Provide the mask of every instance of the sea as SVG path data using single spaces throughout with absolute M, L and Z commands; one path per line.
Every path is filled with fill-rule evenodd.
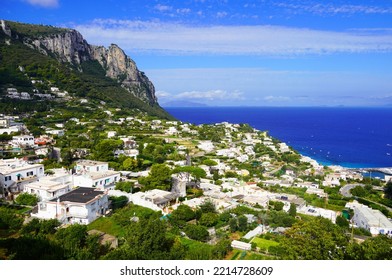
M 173 116 L 181 121 L 196 124 L 211 124 L 223 122 L 238 123 L 245 123 L 261 131 L 268 131 L 269 135 L 286 143 L 301 154 L 312 158 L 324 165 L 339 165 L 344 167 L 355 168 L 392 167 L 392 108 L 350 108 L 340 107 L 336 108 L 324 107 L 314 107 L 308 108 L 296 107 L 175 107 L 167 107 L 166 110 Z

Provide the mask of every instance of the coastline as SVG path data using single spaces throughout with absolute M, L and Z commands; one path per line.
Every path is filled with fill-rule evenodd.
M 202 124 L 210 124 L 222 122 L 239 123 L 247 123 L 252 127 L 261 131 L 268 131 L 269 135 L 289 145 L 300 154 L 316 160 L 319 164 L 327 166 L 336 165 L 346 168 L 379 168 L 392 167 L 392 157 L 387 155 L 392 153 L 392 146 L 389 142 L 392 136 L 392 132 L 385 131 L 385 127 L 389 125 L 385 120 L 392 119 L 392 111 L 385 108 L 361 107 L 251 107 L 167 107 L 166 109 L 179 120 L 197 125 Z

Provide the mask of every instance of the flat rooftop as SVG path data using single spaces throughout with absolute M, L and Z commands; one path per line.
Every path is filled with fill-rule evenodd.
M 99 191 L 94 188 L 81 187 L 76 189 L 75 189 L 57 198 L 50 200 L 51 201 L 56 202 L 58 198 L 61 202 L 66 201 L 80 203 L 86 203 L 100 195 L 104 194 L 104 191 Z
M 358 207 L 354 210 L 361 212 L 364 217 L 368 222 L 369 226 L 376 227 L 388 228 L 392 228 L 392 222 L 388 220 L 388 218 L 382 214 L 379 210 L 375 210 L 368 207 Z
M 94 166 L 108 164 L 107 162 L 103 162 L 90 160 L 80 160 L 76 162 L 77 165 L 88 166 Z

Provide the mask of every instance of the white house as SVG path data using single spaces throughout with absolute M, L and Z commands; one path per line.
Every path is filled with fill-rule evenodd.
M 214 148 L 214 146 L 212 142 L 212 141 L 207 140 L 205 141 L 199 141 L 198 148 L 207 152 L 211 152 Z
M 322 208 L 315 207 L 311 206 L 305 206 L 303 207 L 297 208 L 297 212 L 300 213 L 313 216 L 320 216 L 328 219 L 335 223 L 336 219 L 336 212 Z
M 249 243 L 242 242 L 237 240 L 233 240 L 231 244 L 232 247 L 236 249 L 245 250 L 249 251 L 250 249 L 251 251 L 251 244 Z
M 11 126 L 4 128 L 0 128 L 0 134 L 7 134 L 16 133 L 20 131 L 21 129 L 21 127 L 19 126 Z
M 40 200 L 40 201 L 44 201 L 52 199 L 64 194 L 70 191 L 70 189 L 69 185 L 64 185 L 58 182 L 47 180 L 41 180 L 39 181 L 30 183 L 24 186 L 24 191 L 25 193 L 34 194 L 38 196 Z
M 116 131 L 108 131 L 107 136 L 109 138 L 115 137 L 117 133 Z
M 21 135 L 17 136 L 13 136 L 11 142 L 11 144 L 19 146 L 19 145 L 26 146 L 34 146 L 34 136 L 32 135 Z
M 174 135 L 178 133 L 178 130 L 174 127 L 170 127 L 164 132 L 168 135 Z
M 360 228 L 364 228 L 370 231 L 372 235 L 384 234 L 387 235 L 392 236 L 392 222 L 384 215 L 378 210 L 372 209 L 364 205 L 357 205 L 354 209 L 353 223 Z
M 64 136 L 65 132 L 64 130 L 60 129 L 49 129 L 44 132 L 51 135 L 56 135 L 60 137 Z
M 64 194 L 70 191 L 72 186 L 72 176 L 68 170 L 62 169 L 52 169 L 55 174 L 42 177 L 37 181 L 24 185 L 24 192 L 37 195 L 40 199 L 40 201 L 44 201 L 52 199 Z
M 133 194 L 132 195 L 131 202 L 137 205 L 138 205 L 151 209 L 155 211 L 160 211 L 164 214 L 164 208 L 169 205 L 169 203 L 177 198 L 177 195 L 173 193 L 157 189 L 155 189 L 145 192 L 140 192 Z
M 120 178 L 120 172 L 113 171 L 109 170 L 106 171 L 90 172 L 80 174 L 74 174 L 73 177 L 73 184 L 74 186 L 85 187 L 92 187 L 103 190 L 108 189 L 114 189 L 116 182 L 118 182 Z
M 90 160 L 80 160 L 76 162 L 76 164 L 75 168 L 76 172 L 84 172 L 82 171 L 89 172 L 107 171 L 109 170 L 107 162 L 94 161 Z
M 73 190 L 54 199 L 44 202 L 40 202 L 38 205 L 38 212 L 30 214 L 34 217 L 45 219 L 56 219 L 65 224 L 88 224 L 90 223 L 107 212 L 109 203 L 107 193 L 103 191 L 99 191 L 93 188 L 85 188 L 81 187 Z
M 11 159 L 7 160 L 0 160 L 0 188 L 4 188 L 7 192 L 17 192 L 22 191 L 25 184 L 36 181 L 41 177 L 44 176 L 44 168 L 43 164 L 28 164 L 26 161 L 17 159 Z

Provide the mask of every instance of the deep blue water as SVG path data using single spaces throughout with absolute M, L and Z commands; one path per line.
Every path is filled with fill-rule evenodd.
M 246 123 L 261 131 L 268 131 L 270 135 L 288 144 L 302 154 L 309 156 L 321 163 L 327 165 L 336 164 L 347 167 L 392 167 L 392 108 L 293 108 L 259 107 L 215 107 L 175 108 L 164 108 L 176 118 L 182 121 L 197 124 L 208 124 L 226 121 L 232 123 Z

